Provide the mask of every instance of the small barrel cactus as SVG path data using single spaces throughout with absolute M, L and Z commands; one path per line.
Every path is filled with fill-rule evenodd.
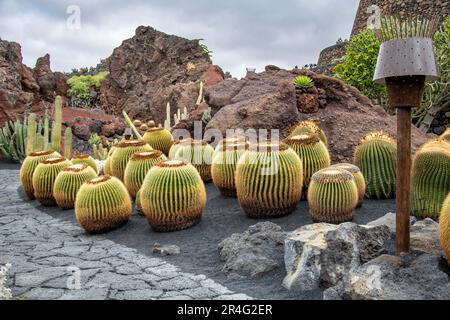
M 319 139 L 327 146 L 328 146 L 328 140 L 326 135 L 322 129 L 314 122 L 309 120 L 305 120 L 294 126 L 291 130 L 289 137 L 291 137 L 304 134 L 314 134 L 318 135 Z
M 224 141 L 221 145 L 220 149 L 215 151 L 214 154 L 211 167 L 212 180 L 215 185 L 220 191 L 223 196 L 228 197 L 236 197 L 235 174 L 237 164 L 240 158 L 248 148 L 248 144 L 245 142 L 232 142 Z
M 55 199 L 58 206 L 63 209 L 70 209 L 74 208 L 76 196 L 78 191 L 83 183 L 89 180 L 93 179 L 97 176 L 97 172 L 91 167 L 86 164 L 81 163 L 79 164 L 75 164 L 64 168 L 58 175 L 55 180 L 53 191 L 53 195 Z
M 124 178 L 124 173 L 128 162 L 132 155 L 136 153 L 152 151 L 154 149 L 145 142 L 146 141 L 140 140 L 125 140 L 118 143 L 115 147 L 115 149 L 111 156 L 111 160 L 109 162 L 109 171 L 107 168 L 107 172 L 111 172 L 113 176 L 119 178 L 122 182 Z
M 34 172 L 32 180 L 35 198 L 44 206 L 56 206 L 57 204 L 55 199 L 53 195 L 53 189 L 56 178 L 61 171 L 68 166 L 72 165 L 71 161 L 68 160 L 64 157 L 57 157 L 53 158 L 49 158 L 41 162 L 36 168 Z
M 190 138 L 185 139 L 179 140 L 174 142 L 171 147 L 168 155 L 168 159 L 170 160 L 174 160 L 175 158 L 176 153 L 182 144 L 189 144 L 194 140 Z
M 419 149 L 415 155 L 412 167 L 412 179 L 411 183 L 412 187 L 411 193 L 412 201 L 412 214 L 421 218 L 431 218 L 437 220 L 441 211 L 442 205 L 450 190 L 450 143 L 443 140 L 436 140 L 425 144 L 422 148 Z
M 96 162 L 94 158 L 93 158 L 87 154 L 78 154 L 73 156 L 72 160 L 71 160 L 73 164 L 85 164 L 89 166 L 97 172 L 98 172 L 97 162 Z
M 443 204 L 440 215 L 439 222 L 439 232 L 440 242 L 444 252 L 447 258 L 449 266 L 450 266 L 450 192 Z
M 144 141 L 145 141 L 154 149 L 161 151 L 166 155 L 168 155 L 170 150 L 173 143 L 173 138 L 171 132 L 163 128 L 149 128 L 143 137 Z
M 302 163 L 298 155 L 284 143 L 272 143 L 268 142 L 251 146 L 240 158 L 237 165 L 235 179 L 237 195 L 240 205 L 248 216 L 252 218 L 272 218 L 285 216 L 293 212 L 301 198 L 303 179 L 303 174 Z
M 156 126 L 155 121 L 151 120 L 150 119 L 147 123 L 148 128 L 154 128 Z
M 39 163 L 47 159 L 51 158 L 60 157 L 59 153 L 52 150 L 48 150 L 46 151 L 42 151 L 34 152 L 27 156 L 24 161 L 20 169 L 20 180 L 25 193 L 30 200 L 35 200 L 32 178 L 35 170 Z
M 396 192 L 396 160 L 397 150 L 395 140 L 390 136 L 383 132 L 375 132 L 367 135 L 361 140 L 356 148 L 354 155 L 354 164 L 360 168 L 366 180 L 366 198 L 386 199 L 395 198 Z
M 175 159 L 180 160 L 184 160 L 192 164 L 199 172 L 201 177 L 204 182 L 208 182 L 212 180 L 211 171 L 212 155 L 213 157 L 214 150 L 206 141 L 195 140 L 185 143 L 180 143 L 180 144 L 175 156 Z
M 329 167 L 331 163 L 330 155 L 326 146 L 319 138 L 318 135 L 311 133 L 303 133 L 305 134 L 296 135 L 288 138 L 285 142 L 288 145 L 295 151 L 302 161 L 303 169 L 303 197 L 306 198 L 307 191 L 312 175 L 322 169 Z
M 310 214 L 314 222 L 333 223 L 340 223 L 352 220 L 355 209 L 358 203 L 358 189 L 354 178 L 352 174 L 346 170 L 335 168 L 327 168 L 317 172 L 312 176 L 310 185 L 308 191 L 308 202 Z
M 132 213 L 132 205 L 130 197 L 125 187 L 121 181 L 115 177 L 107 175 L 92 179 L 84 183 L 79 190 L 75 202 L 75 212 L 76 218 L 80 225 L 89 233 L 100 233 L 109 231 L 115 229 L 128 222 Z
M 366 188 L 366 184 L 365 179 L 360 169 L 356 166 L 352 164 L 346 163 L 342 163 L 331 166 L 331 168 L 336 168 L 343 169 L 351 173 L 353 176 L 358 189 L 358 203 L 357 208 L 361 207 L 365 194 Z
M 138 153 L 133 154 L 126 167 L 124 175 L 124 183 L 130 195 L 134 199 L 137 193 L 141 187 L 144 179 L 149 170 L 156 164 L 163 161 L 167 160 L 166 156 L 162 152 L 158 150 L 151 151 Z
M 145 178 L 140 193 L 140 204 L 144 212 L 151 227 L 158 232 L 168 232 L 186 229 L 196 224 L 201 218 L 203 210 L 206 204 L 206 193 L 204 185 L 198 171 L 190 164 L 184 161 L 178 160 L 171 160 L 156 164 L 149 172 Z

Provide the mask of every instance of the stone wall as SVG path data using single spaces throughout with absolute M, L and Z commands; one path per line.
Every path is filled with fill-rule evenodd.
M 432 17 L 439 16 L 442 20 L 450 14 L 450 0 L 406 0 L 408 1 L 400 0 L 361 0 L 359 6 L 356 16 L 352 31 L 352 36 L 356 35 L 367 26 L 367 20 L 371 14 L 367 12 L 367 8 L 372 5 L 376 5 L 380 7 L 382 13 L 399 15 L 402 17 L 414 17 L 421 16 Z
M 314 70 L 315 72 L 325 74 L 331 76 L 334 74 L 333 69 L 339 62 L 345 54 L 346 50 L 347 42 L 342 42 L 326 48 L 320 53 L 320 54 L 317 66 Z

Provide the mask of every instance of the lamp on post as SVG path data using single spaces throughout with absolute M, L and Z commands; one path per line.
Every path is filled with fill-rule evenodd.
M 382 18 L 381 29 L 376 32 L 382 43 L 374 76 L 375 83 L 387 84 L 389 103 L 392 107 L 397 109 L 397 172 L 396 205 L 397 209 L 396 218 L 396 248 L 399 255 L 408 253 L 410 248 L 410 220 L 411 206 L 410 202 L 411 176 L 411 110 L 421 105 L 424 87 L 427 80 L 434 80 L 438 78 L 438 72 L 432 38 L 437 29 L 438 20 L 401 20 L 395 17 Z

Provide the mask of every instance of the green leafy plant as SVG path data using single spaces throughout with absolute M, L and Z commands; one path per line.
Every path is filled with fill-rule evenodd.
M 14 122 L 9 120 L 4 127 L 0 129 L 0 150 L 5 159 L 10 161 L 19 162 L 26 158 L 27 141 L 26 137 L 27 135 L 27 126 L 19 121 Z
M 315 84 L 312 79 L 308 76 L 298 76 L 293 80 L 293 84 L 298 87 L 313 87 Z
M 204 40 L 202 38 L 199 42 L 199 46 L 200 45 L 203 50 L 204 53 L 210 58 L 212 58 L 213 51 L 211 51 L 207 45 L 203 43 L 200 42 L 200 41 Z
M 208 108 L 208 109 L 203 112 L 202 117 L 202 121 L 204 125 L 208 124 L 212 117 L 211 112 L 211 107 Z
M 108 76 L 109 72 L 103 71 L 95 75 L 88 75 L 74 76 L 67 81 L 69 88 L 69 93 L 75 97 L 79 99 L 89 99 L 91 95 L 91 87 L 100 88 L 102 81 Z

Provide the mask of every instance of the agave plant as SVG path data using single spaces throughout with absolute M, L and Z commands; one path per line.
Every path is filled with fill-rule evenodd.
M 315 84 L 312 79 L 308 76 L 298 76 L 293 80 L 293 84 L 298 87 L 306 87 L 304 88 L 315 86 Z

